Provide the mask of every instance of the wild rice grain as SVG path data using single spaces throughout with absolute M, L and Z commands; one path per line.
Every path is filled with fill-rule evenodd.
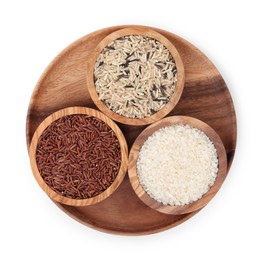
M 119 141 L 112 129 L 101 120 L 97 118 L 80 114 L 75 114 L 62 117 L 51 124 L 45 129 L 39 139 L 36 150 L 36 160 L 39 172 L 46 184 L 56 192 L 66 197 L 76 199 L 84 199 L 96 196 L 108 188 L 114 181 L 118 173 L 121 162 L 121 154 Z
M 214 145 L 205 133 L 198 129 L 186 125 L 179 124 L 162 128 L 157 131 L 146 140 L 140 150 L 137 162 L 137 171 L 139 180 L 142 186 L 149 196 L 166 205 L 186 205 L 201 198 L 210 188 L 214 183 L 217 176 L 218 168 L 218 163 L 217 152 Z
M 145 118 L 159 111 L 168 101 L 174 92 L 177 80 L 176 65 L 174 60 L 170 52 L 161 42 L 149 37 L 138 35 L 129 35 L 120 38 L 111 43 L 105 48 L 101 52 L 96 62 L 94 70 L 95 87 L 98 94 L 99 99 L 103 101 L 107 107 L 116 113 L 128 118 Z

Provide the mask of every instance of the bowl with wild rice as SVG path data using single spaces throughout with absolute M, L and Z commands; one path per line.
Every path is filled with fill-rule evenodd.
M 183 90 L 185 77 L 184 68 L 181 58 L 176 48 L 169 40 L 159 33 L 151 29 L 137 26 L 115 31 L 104 38 L 97 46 L 88 62 L 87 71 L 87 87 L 93 101 L 101 111 L 114 120 L 124 124 L 133 125 L 144 125 L 152 123 L 164 117 L 173 110 L 179 100 Z
M 225 179 L 227 172 L 227 161 L 225 148 L 218 134 L 207 124 L 195 118 L 183 116 L 167 117 L 147 127 L 137 138 L 132 147 L 129 155 L 128 172 L 130 181 L 133 188 L 138 197 L 147 205 L 153 209 L 160 212 L 173 215 L 184 214 L 199 210 L 203 207 L 212 199 L 219 189 Z
M 31 166 L 34 175 L 41 188 L 54 200 L 60 203 L 73 206 L 83 206 L 95 204 L 105 199 L 115 191 L 124 178 L 127 169 L 128 153 L 126 141 L 119 127 L 109 118 L 99 111 L 90 108 L 82 107 L 70 107 L 58 111 L 47 117 L 38 127 L 33 136 L 29 150 Z

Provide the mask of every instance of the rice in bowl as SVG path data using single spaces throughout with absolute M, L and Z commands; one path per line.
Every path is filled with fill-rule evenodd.
M 139 181 L 146 193 L 152 198 L 165 205 L 178 206 L 186 205 L 198 200 L 206 193 L 215 182 L 218 172 L 218 155 L 215 146 L 206 134 L 199 129 L 183 124 L 177 124 L 158 129 L 145 141 L 140 150 L 137 161 L 137 172 Z
M 145 118 L 150 116 L 157 112 L 167 104 L 175 90 L 177 81 L 177 69 L 175 61 L 170 52 L 161 42 L 148 36 L 138 35 L 127 35 L 117 39 L 106 46 L 99 55 L 96 61 L 94 71 L 94 81 L 96 90 L 98 97 L 109 109 L 118 114 L 127 118 Z

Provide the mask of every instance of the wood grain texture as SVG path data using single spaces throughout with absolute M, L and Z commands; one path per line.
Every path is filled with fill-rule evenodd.
M 127 170 L 128 160 L 128 153 L 127 144 L 124 136 L 118 126 L 109 118 L 102 113 L 94 109 L 87 108 L 83 107 L 71 107 L 62 109 L 50 115 L 39 125 L 34 134 L 31 143 L 29 151 L 30 160 L 31 166 L 34 176 L 37 181 L 39 185 L 47 194 L 51 198 L 56 201 L 67 205 L 76 206 L 82 206 L 93 205 L 107 198 L 116 190 L 123 180 L 125 176 Z M 101 120 L 109 126 L 113 130 L 116 135 L 120 145 L 121 153 L 121 164 L 117 176 L 113 182 L 105 191 L 94 197 L 89 198 L 85 199 L 74 199 L 63 196 L 56 192 L 47 185 L 41 176 L 37 166 L 36 157 L 36 150 L 38 141 L 42 134 L 45 129 L 52 123 L 58 119 L 65 116 L 73 114 L 82 114 L 95 117 Z
M 195 117 L 209 124 L 219 135 L 225 147 L 227 153 L 228 171 L 233 160 L 236 144 L 236 120 L 234 106 L 228 89 L 221 75 L 205 55 L 190 43 L 176 35 L 153 27 L 153 30 L 161 33 L 175 45 L 183 62 L 185 70 L 185 83 L 182 95 L 174 110 L 168 115 L 183 115 Z M 95 107 L 86 89 L 86 67 L 87 61 L 99 42 L 110 33 L 131 26 L 117 26 L 103 29 L 87 35 L 73 43 L 60 53 L 50 64 L 40 78 L 32 95 L 28 111 L 26 133 L 28 146 L 37 127 L 45 118 L 57 110 L 71 106 L 82 106 Z M 176 226 L 193 216 L 196 212 L 179 215 L 169 215 L 158 212 L 145 205 L 136 195 L 131 186 L 127 174 L 123 182 L 115 192 L 105 200 L 95 205 L 84 207 L 75 207 L 56 203 L 65 213 L 82 223 L 101 231 L 117 234 L 132 235 L 138 235 L 154 233 Z M 145 126 L 129 126 L 122 124 L 118 124 L 126 138 L 129 149 Z
M 157 121 L 161 119 L 171 112 L 180 99 L 184 86 L 185 75 L 184 68 L 181 58 L 178 52 L 172 43 L 165 37 L 161 34 L 151 29 L 146 27 L 137 26 L 135 27 L 130 27 L 123 29 L 115 31 L 107 36 L 100 42 L 98 44 L 94 51 L 92 56 L 88 59 L 87 64 L 87 88 L 92 99 L 95 104 L 101 111 L 114 120 L 121 123 L 129 125 L 146 125 Z M 167 104 L 161 109 L 157 112 L 148 117 L 142 118 L 128 118 L 118 114 L 109 109 L 104 103 L 103 101 L 99 100 L 98 95 L 94 82 L 94 68 L 98 57 L 101 52 L 107 45 L 111 43 L 117 39 L 127 35 L 141 35 L 153 38 L 164 44 L 164 45 L 170 52 L 175 61 L 177 70 L 177 78 L 176 87 L 174 92 Z
M 170 116 L 172 117 L 167 117 L 149 126 L 143 131 L 140 134 L 135 141 L 132 147 L 129 155 L 128 172 L 131 184 L 135 192 L 140 199 L 147 205 L 153 209 L 166 214 L 176 215 L 181 214 L 185 214 L 193 212 L 198 210 L 204 207 L 215 195 L 218 191 L 225 179 L 227 174 L 227 163 L 226 152 L 223 144 L 220 138 L 216 132 L 208 125 L 202 121 L 191 117 L 185 116 Z M 208 136 L 215 146 L 218 156 L 218 162 L 219 166 L 216 180 L 213 186 L 209 190 L 203 197 L 198 200 L 187 205 L 181 206 L 175 206 L 165 205 L 155 200 L 148 195 L 144 190 L 142 186 L 139 181 L 137 173 L 137 159 L 141 148 L 146 140 L 156 131 L 164 127 L 174 125 L 176 124 L 186 124 L 201 130 Z

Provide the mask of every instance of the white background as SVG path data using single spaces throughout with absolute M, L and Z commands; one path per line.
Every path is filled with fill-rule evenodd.
M 0 231 L 1 244 L 0 259 L 87 259 L 143 259 L 173 258 L 182 259 L 229 259 L 242 257 L 252 259 L 261 259 L 262 205 L 261 135 L 262 129 L 261 117 L 262 99 L 261 91 L 262 87 L 262 50 L 261 29 L 262 19 L 259 1 L 169 1 L 163 0 L 97 1 L 8 1 L 0 0 L 0 33 L 1 125 L 0 129 L 1 151 L 1 163 L 0 196 L 1 200 Z M 233 97 L 237 113 L 238 125 L 238 141 L 236 155 L 229 175 L 220 191 L 208 206 L 193 218 L 178 227 L 154 235 L 138 237 L 128 237 L 105 234 L 86 227 L 72 219 L 55 206 L 39 187 L 32 175 L 27 154 L 25 135 L 25 123 L 28 104 L 35 85 L 42 72 L 48 64 L 63 48 L 84 35 L 101 28 L 120 24 L 138 24 L 158 27 L 180 35 L 198 47 L 214 62 L 226 81 Z

